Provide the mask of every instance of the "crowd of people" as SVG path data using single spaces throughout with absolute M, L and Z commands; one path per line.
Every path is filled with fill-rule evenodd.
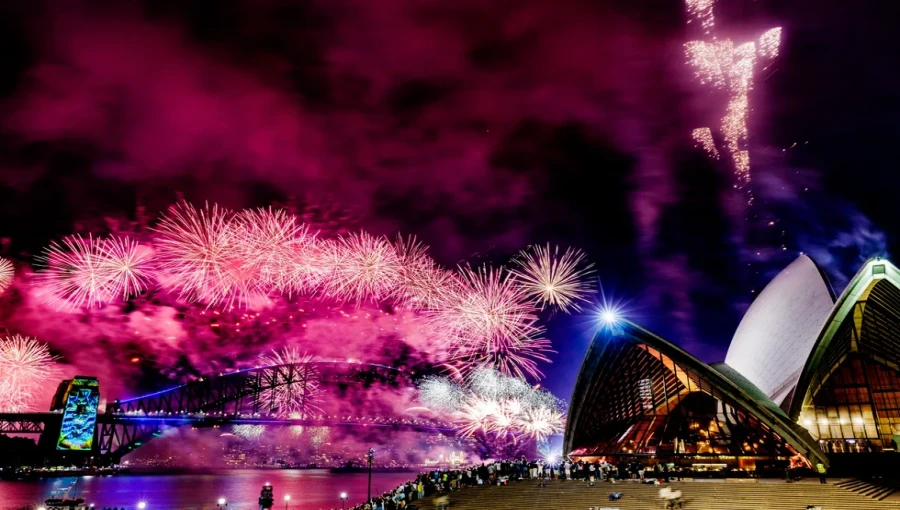
M 664 482 L 681 479 L 680 468 L 670 469 L 665 463 L 646 466 L 640 462 L 620 462 L 615 464 L 603 461 L 595 462 L 570 462 L 552 463 L 541 460 L 528 461 L 525 457 L 518 460 L 493 461 L 463 468 L 435 470 L 420 474 L 416 479 L 402 484 L 392 491 L 384 493 L 367 502 L 355 506 L 350 510 L 413 510 L 418 508 L 417 501 L 436 494 L 435 503 L 439 508 L 446 499 L 441 496 L 463 488 L 490 485 L 505 485 L 531 479 L 548 480 L 579 480 L 592 484 L 602 480 L 614 483 L 618 480 L 630 479 L 648 482 L 652 479 Z

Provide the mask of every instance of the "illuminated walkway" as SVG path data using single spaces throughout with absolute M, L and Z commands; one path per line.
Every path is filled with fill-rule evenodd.
M 588 488 L 584 482 L 552 480 L 544 489 L 535 481 L 526 481 L 501 487 L 469 488 L 450 494 L 451 510 L 484 509 L 500 510 L 555 509 L 585 510 L 589 508 L 631 510 L 659 510 L 665 506 L 658 496 L 660 487 L 629 482 L 621 482 L 614 485 L 603 482 Z M 828 485 L 820 485 L 817 480 L 805 480 L 799 483 L 788 484 L 782 481 L 767 480 L 758 483 L 711 481 L 675 482 L 667 485 L 684 492 L 684 508 L 690 510 L 803 510 L 808 505 L 820 506 L 825 510 L 863 510 L 900 509 L 900 502 L 893 499 L 879 501 L 838 487 L 830 480 Z M 607 496 L 614 491 L 623 492 L 622 500 L 609 502 Z M 421 503 L 422 510 L 433 509 L 431 497 Z

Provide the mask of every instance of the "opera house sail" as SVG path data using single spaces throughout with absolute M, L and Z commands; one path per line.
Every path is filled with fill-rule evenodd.
M 777 404 L 788 403 L 819 333 L 834 306 L 834 295 L 822 271 L 810 257 L 803 255 L 778 274 L 762 291 L 744 315 L 734 335 L 726 356 L 725 363 L 747 378 Z
M 757 461 L 800 459 L 828 462 L 814 440 L 750 382 L 725 365 L 714 369 L 672 344 L 630 322 L 620 321 L 597 332 L 587 353 L 577 380 L 571 403 L 565 438 L 565 452 L 575 458 L 595 458 L 652 457 L 695 467 L 704 463 L 723 463 L 735 467 L 752 469 Z
M 822 271 L 811 258 L 802 255 L 774 278 L 749 308 L 733 337 L 724 363 L 706 364 L 671 343 L 626 320 L 606 325 L 597 332 L 585 357 L 571 400 L 565 438 L 565 453 L 576 458 L 650 458 L 696 468 L 710 462 L 750 470 L 784 461 L 832 464 L 843 469 L 891 465 L 887 455 L 857 455 L 899 450 L 900 436 L 900 270 L 885 259 L 869 259 L 836 300 Z
M 845 289 L 818 336 L 813 350 L 806 363 L 791 405 L 791 416 L 810 431 L 827 453 L 851 453 L 896 450 L 900 437 L 900 320 L 900 273 L 894 265 L 884 259 L 873 259 L 866 263 Z

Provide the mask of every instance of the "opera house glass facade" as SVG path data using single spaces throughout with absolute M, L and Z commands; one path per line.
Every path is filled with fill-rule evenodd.
M 607 325 L 597 332 L 585 357 L 571 401 L 565 440 L 566 453 L 575 458 L 652 458 L 689 467 L 724 466 L 749 470 L 774 462 L 804 464 L 826 463 L 837 454 L 895 450 L 900 442 L 900 271 L 886 260 L 867 261 L 837 300 L 824 274 L 811 258 L 802 256 L 781 272 L 760 294 L 748 310 L 735 333 L 724 363 L 706 364 L 671 343 L 626 320 Z

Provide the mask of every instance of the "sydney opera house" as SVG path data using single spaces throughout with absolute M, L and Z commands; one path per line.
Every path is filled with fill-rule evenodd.
M 837 459 L 885 457 L 873 454 L 896 451 L 900 438 L 900 270 L 884 259 L 870 259 L 857 273 L 837 300 L 825 275 L 811 258 L 802 255 L 769 283 L 752 304 L 738 326 L 723 363 L 706 364 L 670 342 L 626 320 L 607 325 L 597 332 L 586 354 L 572 397 L 565 438 L 565 450 L 573 458 L 649 458 L 689 467 L 720 466 L 750 470 L 788 461 L 798 464 L 833 464 Z

